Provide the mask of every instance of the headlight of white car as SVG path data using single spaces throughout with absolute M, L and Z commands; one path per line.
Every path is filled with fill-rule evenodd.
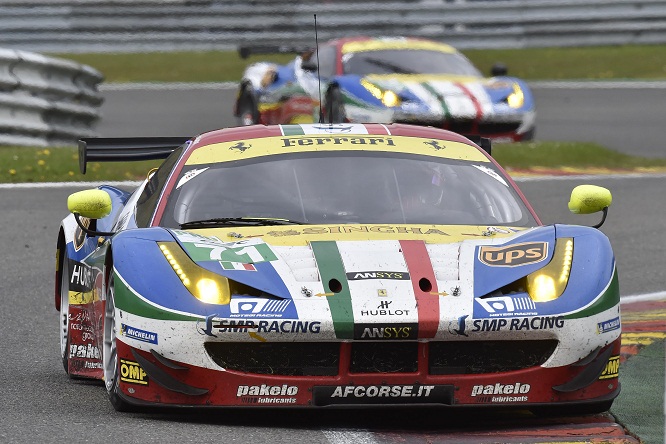
M 385 106 L 390 107 L 395 107 L 400 106 L 401 100 L 399 96 L 394 91 L 388 90 L 384 90 L 370 82 L 366 80 L 361 80 L 361 85 L 367 89 L 371 94 L 382 102 Z

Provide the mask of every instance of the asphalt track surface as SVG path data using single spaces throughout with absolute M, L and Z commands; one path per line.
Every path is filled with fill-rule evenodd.
M 159 412 L 148 414 L 121 414 L 114 411 L 101 384 L 67 379 L 58 355 L 57 315 L 53 306 L 54 252 L 58 224 L 66 214 L 66 196 L 79 187 L 56 188 L 0 188 L 3 228 L 0 240 L 4 253 L 0 258 L 0 295 L 4 303 L 0 322 L 0 443 L 120 442 L 124 443 L 247 442 L 334 443 L 383 443 L 538 442 L 556 440 L 538 434 L 539 430 L 558 428 L 567 442 L 589 442 L 574 433 L 591 425 L 610 442 L 638 442 L 608 416 L 595 416 L 584 421 L 539 422 L 516 413 L 472 413 L 436 410 L 424 412 L 402 409 L 379 410 L 305 411 L 242 410 Z M 556 179 L 523 181 L 518 183 L 546 224 L 555 222 L 595 224 L 598 216 L 573 216 L 565 208 L 570 190 L 580 183 L 591 183 L 609 187 L 615 197 L 607 221 L 601 230 L 609 236 L 616 252 L 622 297 L 664 291 L 664 234 L 666 227 L 665 176 L 647 177 L 610 177 L 587 179 Z M 102 136 L 141 135 L 182 135 L 213 128 L 214 121 L 229 125 L 232 91 L 149 91 L 137 90 L 129 96 L 124 92 L 107 92 Z M 643 430 L 653 443 L 663 442 L 663 394 L 646 414 L 624 423 L 630 431 Z M 655 387 L 638 383 L 621 394 L 617 404 L 647 399 Z M 643 111 L 652 117 L 661 107 L 654 91 L 632 90 L 633 95 L 645 100 Z M 636 143 L 635 147 L 658 147 L 660 127 L 641 130 L 646 139 Z M 541 105 L 541 115 L 557 115 L 559 120 L 585 120 L 585 113 L 574 117 L 570 107 L 550 111 Z M 599 107 L 610 110 L 617 102 L 605 95 L 585 91 L 585 101 L 595 100 Z M 612 120 L 594 125 L 577 124 L 577 132 L 593 126 L 605 137 L 621 124 Z M 538 134 L 555 140 L 558 130 L 541 121 Z M 642 126 L 641 113 L 623 115 L 628 126 Z M 661 418 L 661 434 L 640 424 Z M 581 98 L 580 91 L 564 91 L 554 95 Z M 568 133 L 572 139 L 594 138 L 594 134 Z M 653 375 L 661 372 L 663 393 L 663 358 L 660 369 L 649 367 Z M 630 364 L 639 357 L 652 355 L 642 352 Z

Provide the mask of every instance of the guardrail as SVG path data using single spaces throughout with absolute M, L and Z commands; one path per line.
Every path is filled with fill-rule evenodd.
M 91 67 L 63 59 L 48 57 L 40 54 L 23 51 L 0 49 L 0 145 L 54 146 L 75 144 L 78 138 L 97 136 L 94 127 L 100 117 L 99 108 L 103 100 L 97 88 L 103 79 L 102 74 Z
M 245 43 L 282 43 L 311 44 L 314 40 L 313 14 L 317 14 L 320 39 L 359 34 L 378 35 L 414 35 L 445 41 L 461 49 L 666 43 L 666 2 L 662 0 L 384 0 L 293 0 L 289 2 L 270 0 L 75 0 L 4 0 L 0 6 L 0 41 L 4 47 L 45 53 L 231 49 Z

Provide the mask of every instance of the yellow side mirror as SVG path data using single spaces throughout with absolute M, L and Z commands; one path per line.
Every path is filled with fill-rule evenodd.
M 97 189 L 90 189 L 71 194 L 68 198 L 67 203 L 68 208 L 71 213 L 79 214 L 80 216 L 92 219 L 100 219 L 110 214 L 112 207 L 111 198 L 107 192 Z
M 610 206 L 612 202 L 612 196 L 609 190 L 603 187 L 592 185 L 581 185 L 573 188 L 568 205 L 570 212 L 577 214 L 589 214 L 602 211 Z

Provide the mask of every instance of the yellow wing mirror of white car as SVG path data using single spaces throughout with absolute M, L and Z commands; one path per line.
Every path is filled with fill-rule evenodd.
M 603 217 L 600 223 L 593 227 L 598 229 L 605 221 L 608 209 L 612 202 L 612 196 L 610 191 L 603 187 L 592 185 L 581 185 L 573 188 L 568 205 L 570 211 L 575 214 L 590 214 L 602 211 Z
M 78 192 L 72 194 L 68 197 L 67 204 L 69 211 L 74 214 L 76 221 L 80 228 L 90 236 L 105 236 L 112 235 L 115 233 L 100 232 L 96 231 L 94 226 L 86 226 L 79 218 L 84 217 L 93 220 L 102 218 L 110 214 L 112 209 L 112 202 L 108 193 L 102 190 L 96 189 L 91 189 Z

